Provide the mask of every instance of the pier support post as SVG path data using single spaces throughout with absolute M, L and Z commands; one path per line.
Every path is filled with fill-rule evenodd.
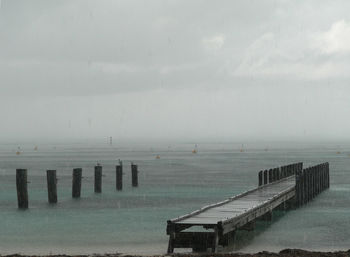
M 53 203 L 57 203 L 57 183 L 56 170 L 48 170 L 46 171 L 47 175 L 47 181 L 48 197 L 48 201 L 50 204 Z
M 306 171 L 302 170 L 300 172 L 300 188 L 301 186 L 300 191 L 301 196 L 300 199 L 300 206 L 304 204 L 305 202 L 305 172 Z
M 218 249 L 218 244 L 219 240 L 218 229 L 216 226 L 214 229 L 214 236 L 212 248 L 212 253 L 217 253 Z
M 304 171 L 305 175 L 304 173 L 304 204 L 306 204 L 309 200 L 309 170 L 307 167 Z
M 308 202 L 312 200 L 312 172 L 311 168 L 308 168 Z
M 131 165 L 132 181 L 132 187 L 138 187 L 138 166 L 132 163 Z
M 82 168 L 74 168 L 73 171 L 72 192 L 72 197 L 75 198 L 79 198 L 81 193 L 81 186 L 82 172 Z
M 16 182 L 17 194 L 18 204 L 18 208 L 23 209 L 27 209 L 28 207 L 28 200 L 27 181 L 27 170 L 25 169 L 16 169 Z
M 280 174 L 282 174 L 282 176 L 287 177 L 288 175 L 286 169 L 285 165 L 284 167 L 283 165 L 280 169 L 279 175 Z
M 95 165 L 94 174 L 94 192 L 97 193 L 101 193 L 102 191 L 102 166 L 98 165 L 96 167 Z
M 269 179 L 269 183 L 272 183 L 273 181 L 273 170 L 271 169 L 269 169 L 268 174 Z
M 260 187 L 263 183 L 263 171 L 260 171 L 258 174 L 258 184 Z
M 122 162 L 120 162 L 120 164 L 116 166 L 116 189 L 119 191 L 121 191 L 123 186 L 123 169 Z
M 302 178 L 301 174 L 296 174 L 295 179 L 295 193 L 296 203 L 297 207 L 300 207 L 301 205 L 302 200 L 301 199 L 301 191 L 302 187 L 301 182 Z
M 273 212 L 271 210 L 269 211 L 263 215 L 261 216 L 261 220 L 266 221 L 272 221 L 273 216 Z
M 268 182 L 268 171 L 266 170 L 264 170 L 264 184 L 267 184 Z
M 326 171 L 326 164 L 324 164 L 322 165 L 323 175 L 323 189 L 326 189 L 327 188 L 327 184 Z

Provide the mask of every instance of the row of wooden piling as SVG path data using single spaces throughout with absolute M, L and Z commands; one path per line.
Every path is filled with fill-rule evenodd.
M 328 162 L 307 168 L 301 171 L 296 174 L 296 202 L 297 206 L 301 206 L 312 200 L 316 196 L 324 190 L 329 188 L 329 163 Z
M 23 209 L 28 208 L 27 169 L 16 169 L 16 184 L 17 192 L 18 208 Z M 46 173 L 47 178 L 48 198 L 48 203 L 57 203 L 57 181 L 56 170 L 47 170 Z M 74 168 L 72 175 L 72 198 L 79 198 L 81 194 L 82 168 Z M 102 166 L 99 164 L 94 167 L 94 193 L 102 193 Z M 120 191 L 123 187 L 123 166 L 121 161 L 116 167 L 116 190 Z M 131 162 L 132 187 L 138 187 L 138 166 L 132 163 Z
M 261 170 L 258 174 L 258 180 L 259 186 L 266 185 L 264 184 L 272 183 L 279 180 L 296 174 L 301 171 L 302 171 L 303 167 L 303 162 L 298 162 L 300 163 L 296 163 L 283 166 L 266 170 Z

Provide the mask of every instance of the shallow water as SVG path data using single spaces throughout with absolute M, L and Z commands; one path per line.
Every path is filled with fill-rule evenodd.
M 198 154 L 192 154 L 193 144 L 130 144 L 110 146 L 96 142 L 52 144 L 39 144 L 36 152 L 33 144 L 21 144 L 22 154 L 16 155 L 18 145 L 4 144 L 0 145 L 0 252 L 4 254 L 17 252 L 46 254 L 51 253 L 91 253 L 95 252 L 152 253 L 165 253 L 168 239 L 165 232 L 167 220 L 194 210 L 202 206 L 231 196 L 256 186 L 258 170 L 304 161 L 304 167 L 327 161 L 330 163 L 331 188 L 324 192 L 307 205 L 297 210 L 275 214 L 273 223 L 259 223 L 254 232 L 241 232 L 232 251 L 254 252 L 264 250 L 279 250 L 285 248 L 296 248 L 326 250 L 337 250 L 348 249 L 350 244 L 350 189 L 349 164 L 350 145 L 335 143 L 314 144 L 284 143 L 257 143 L 245 144 L 245 152 L 240 152 L 240 144 L 218 144 L 198 143 Z M 15 168 L 28 168 L 29 210 L 20 212 L 17 208 L 15 181 Z M 46 169 L 56 169 L 58 178 L 58 205 L 50 206 L 47 202 L 46 179 Z M 77 200 L 71 198 L 71 174 L 74 167 L 83 167 L 82 198 Z M 103 194 L 93 194 L 93 167 L 98 161 L 103 165 Z M 115 166 L 119 159 L 124 161 L 124 185 L 122 193 L 115 190 Z M 130 165 L 131 160 L 139 165 L 139 188 L 132 188 Z M 160 160 L 154 157 L 159 154 Z

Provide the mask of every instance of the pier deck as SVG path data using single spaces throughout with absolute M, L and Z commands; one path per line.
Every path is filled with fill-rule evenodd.
M 277 168 L 261 171 L 258 173 L 259 187 L 248 191 L 220 202 L 206 206 L 196 211 L 174 219 L 168 220 L 167 225 L 167 233 L 169 236 L 168 253 L 172 253 L 175 248 L 191 248 L 195 251 L 205 251 L 210 247 L 213 252 L 217 252 L 218 246 L 226 246 L 234 242 L 235 233 L 238 229 L 253 230 L 255 226 L 255 219 L 272 220 L 272 211 L 277 207 L 284 209 L 290 206 L 298 207 L 308 202 L 321 192 L 329 187 L 329 163 L 324 163 L 304 169 L 302 163 L 296 163 Z
M 216 251 L 218 244 L 227 245 L 229 242 L 230 233 L 245 226 L 259 217 L 270 213 L 273 209 L 291 199 L 295 196 L 295 177 L 294 175 L 272 183 L 264 185 L 218 203 L 204 207 L 196 211 L 178 218 L 168 221 L 167 231 L 170 236 L 168 252 L 173 252 L 173 248 L 181 248 L 206 249 L 208 245 Z M 194 226 L 197 226 L 212 230 L 211 232 L 180 232 Z

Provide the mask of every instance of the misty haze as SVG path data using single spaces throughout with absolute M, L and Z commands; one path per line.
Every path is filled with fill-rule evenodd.
M 309 254 L 300 251 L 341 251 L 349 256 L 350 234 L 349 210 L 350 112 L 350 1 L 231 0 L 0 0 L 0 255 L 19 253 L 24 255 L 117 253 L 136 254 L 164 254 L 197 252 L 252 253 L 266 251 L 289 255 L 294 253 L 286 249 L 299 249 L 294 255 Z

